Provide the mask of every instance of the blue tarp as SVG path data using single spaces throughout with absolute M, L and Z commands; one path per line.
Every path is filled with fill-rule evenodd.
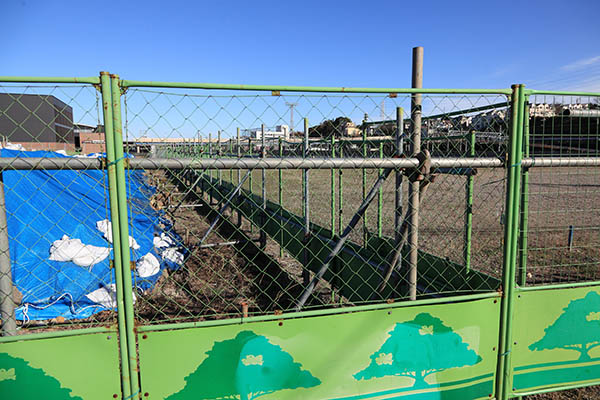
M 109 269 L 109 260 L 114 258 L 112 250 L 106 259 L 90 267 L 79 266 L 72 262 L 53 261 L 49 260 L 51 244 L 66 235 L 73 239 L 80 239 L 83 244 L 113 248 L 96 227 L 97 221 L 110 219 L 107 176 L 106 171 L 98 170 L 72 171 L 68 170 L 53 171 L 39 170 L 16 171 L 6 170 L 3 175 L 13 280 L 23 297 L 21 304 L 15 311 L 17 320 L 44 320 L 61 316 L 67 319 L 77 319 L 86 318 L 107 308 L 90 300 L 86 295 L 115 282 L 114 269 Z M 154 247 L 153 238 L 165 232 L 174 242 L 174 246 L 181 245 L 180 239 L 173 231 L 170 223 L 161 212 L 155 210 L 148 204 L 155 188 L 145 183 L 142 171 L 126 171 L 126 181 L 128 194 L 129 232 L 141 247 L 137 250 L 131 250 L 131 261 L 136 261 L 148 253 L 154 254 L 161 264 L 159 273 L 142 279 L 132 270 L 133 285 L 136 291 L 151 289 L 161 275 L 164 268 L 178 268 L 177 264 L 162 259 L 160 250 Z M 15 150 L 2 149 L 0 155 L 4 157 L 70 157 L 58 153 L 43 151 L 26 152 Z

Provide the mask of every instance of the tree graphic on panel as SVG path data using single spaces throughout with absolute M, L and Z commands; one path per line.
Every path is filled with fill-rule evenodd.
M 366 368 L 354 375 L 355 380 L 365 380 L 387 376 L 405 376 L 414 378 L 414 387 L 420 387 L 427 386 L 426 377 L 432 374 L 451 368 L 474 365 L 481 361 L 481 357 L 465 343 L 459 335 L 443 324 L 441 320 L 427 313 L 420 313 L 414 320 L 396 324 L 393 330 L 389 332 L 389 336 L 380 349 L 370 356 L 371 362 Z
M 75 397 L 71 396 L 71 390 L 66 388 L 61 387 L 61 383 L 53 377 L 48 375 L 41 369 L 31 367 L 28 362 L 20 358 L 12 357 L 5 353 L 0 353 L 0 398 L 5 399 L 34 399 L 57 400 L 76 399 L 83 400 L 79 397 Z
M 554 323 L 545 329 L 545 335 L 538 341 L 530 345 L 529 350 L 536 351 L 551 349 L 564 349 L 577 351 L 581 354 L 577 361 L 586 361 L 591 359 L 589 353 L 590 350 L 600 345 L 600 294 L 594 291 L 590 291 L 584 298 L 573 300 L 563 309 L 563 312 Z
M 242 331 L 235 338 L 219 342 L 215 342 L 211 350 L 207 352 L 207 358 L 200 364 L 196 370 L 185 378 L 186 386 L 179 392 L 172 395 L 170 399 L 232 399 L 249 400 L 284 389 L 308 388 L 321 384 L 320 380 L 314 377 L 307 371 L 301 369 L 301 365 L 294 361 L 292 357 L 279 346 L 270 343 L 266 337 L 257 335 L 250 331 Z

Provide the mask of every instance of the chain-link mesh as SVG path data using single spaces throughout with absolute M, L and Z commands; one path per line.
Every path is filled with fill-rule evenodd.
M 0 211 L 0 267 L 3 331 L 5 335 L 20 333 L 36 328 L 51 330 L 111 323 L 115 321 L 115 286 L 114 271 L 109 268 L 113 245 L 101 229 L 110 219 L 108 203 L 108 183 L 106 173 L 98 162 L 95 169 L 69 169 L 65 162 L 74 158 L 99 158 L 104 151 L 104 128 L 101 116 L 102 104 L 98 91 L 91 85 L 20 85 L 2 84 L 0 88 L 0 136 L 2 140 L 1 158 L 9 160 L 1 170 Z M 19 160 L 52 158 L 57 169 L 46 170 L 36 167 L 37 160 L 30 162 L 28 168 L 17 167 Z M 7 225 L 1 226 L 4 214 Z
M 600 255 L 598 251 L 600 244 L 600 214 L 597 209 L 600 198 L 600 175 L 598 168 L 557 166 L 548 168 L 531 168 L 526 172 L 528 189 L 524 194 L 527 203 L 523 210 L 529 214 L 521 227 L 522 246 L 527 250 L 526 258 L 521 251 L 521 281 L 532 285 L 600 280 Z M 600 156 L 600 107 L 599 96 L 537 95 L 530 98 L 528 125 L 529 140 L 525 142 L 524 154 L 534 157 L 568 157 L 572 159 Z
M 188 160 L 234 158 L 244 162 L 262 157 L 286 160 L 293 158 L 325 159 L 332 158 L 398 158 L 411 156 L 411 95 L 384 95 L 297 93 L 245 93 L 168 89 L 129 88 L 124 96 L 125 141 L 129 152 L 154 162 L 154 167 L 142 173 L 150 190 L 145 200 L 174 229 L 152 253 L 156 258 L 175 257 L 178 263 L 163 271 L 156 285 L 138 296 L 135 315 L 143 322 L 177 321 L 222 318 L 322 307 L 334 307 L 408 299 L 408 188 L 414 169 L 398 170 L 346 168 L 334 169 L 183 169 L 166 167 L 165 159 Z M 421 194 L 417 291 L 419 298 L 493 291 L 500 287 L 505 186 L 504 168 L 436 168 L 424 173 Z M 510 122 L 509 103 L 505 95 L 422 95 L 422 153 L 430 157 L 496 157 L 504 159 Z M 130 215 L 142 212 L 130 202 Z M 397 117 L 398 107 L 405 111 L 400 121 Z M 138 253 L 131 259 L 138 260 L 146 255 Z M 398 248 L 400 261 L 392 261 Z M 365 206 L 365 214 L 360 216 L 361 204 Z M 364 203 L 372 190 L 372 201 Z

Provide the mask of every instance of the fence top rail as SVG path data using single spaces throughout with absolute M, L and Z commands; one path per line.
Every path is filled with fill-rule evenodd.
M 100 84 L 100 77 L 29 77 L 7 76 L 0 76 L 0 83 L 35 83 L 70 84 Z
M 196 83 L 178 82 L 140 81 L 130 80 L 121 80 L 120 84 L 122 88 L 143 87 L 170 88 L 191 89 L 226 90 L 260 91 L 283 92 L 317 92 L 340 93 L 382 93 L 394 95 L 397 94 L 499 94 L 510 95 L 513 89 L 469 89 L 435 88 L 428 89 L 396 88 L 367 88 L 345 87 L 322 87 L 300 86 L 256 85 L 232 84 Z
M 363 168 L 367 169 L 386 168 L 417 168 L 420 162 L 417 158 L 394 159 L 362 158 L 289 158 L 218 158 L 183 159 L 173 158 L 135 158 L 118 160 L 125 163 L 126 168 L 133 169 L 269 169 L 348 169 Z M 65 170 L 106 169 L 106 163 L 104 159 L 98 158 L 37 158 L 3 157 L 0 160 L 0 172 L 4 170 Z M 600 157 L 534 157 L 523 159 L 521 163 L 522 167 L 600 167 Z M 485 158 L 460 157 L 462 158 L 431 158 L 431 168 L 506 168 L 505 160 L 491 157 Z
M 595 92 L 573 91 L 564 91 L 542 90 L 525 90 L 525 95 L 546 95 L 569 96 L 583 96 L 600 97 L 600 92 Z

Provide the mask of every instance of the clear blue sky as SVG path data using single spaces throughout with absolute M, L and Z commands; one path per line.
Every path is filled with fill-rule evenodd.
M 4 0 L 0 6 L 1 24 L 0 75 L 69 76 L 96 76 L 100 70 L 107 70 L 127 79 L 230 83 L 386 87 L 405 87 L 410 85 L 411 48 L 418 45 L 425 46 L 424 87 L 506 87 L 513 83 L 523 83 L 539 88 L 600 90 L 600 0 L 545 1 L 325 1 L 180 1 L 176 0 L 119 2 Z

